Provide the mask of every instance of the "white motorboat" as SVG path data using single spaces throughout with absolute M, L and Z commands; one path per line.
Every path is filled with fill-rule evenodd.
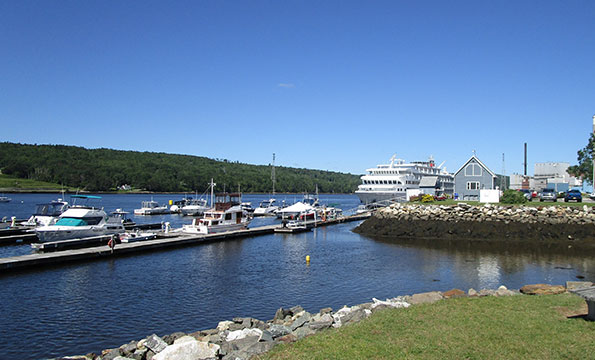
M 167 214 L 171 212 L 168 207 L 164 205 L 159 205 L 159 203 L 155 201 L 151 200 L 152 201 L 142 201 L 140 209 L 134 209 L 134 215 L 152 215 Z
M 304 202 L 297 202 L 297 203 L 279 210 L 276 212 L 277 218 L 288 219 L 296 219 L 301 214 L 311 213 L 311 212 L 315 211 L 315 207 L 311 205 Z
M 0 196 L 0 203 L 6 203 L 11 201 L 12 199 L 5 196 Z
M 125 231 L 121 217 L 110 216 L 102 209 L 84 205 L 72 205 L 69 209 L 62 213 L 56 223 L 48 226 L 40 226 L 34 230 L 41 242 L 46 242 L 88 237 L 121 233 Z M 83 199 L 101 199 L 97 196 L 73 195 L 72 198 Z
M 443 164 L 436 166 L 432 157 L 427 161 L 418 161 L 407 163 L 393 155 L 390 160 L 390 164 L 382 164 L 366 170 L 367 174 L 361 177 L 362 183 L 355 192 L 362 203 L 367 204 L 396 201 L 399 202 L 407 201 L 410 195 L 415 195 L 420 193 L 420 183 L 425 183 L 430 184 L 435 191 L 436 195 L 452 195 L 454 191 L 454 176 L 446 171 L 442 166 Z
M 126 243 L 149 240 L 155 239 L 157 237 L 156 233 L 152 232 L 143 232 L 138 231 L 134 232 L 129 232 L 123 233 L 119 235 L 120 242 L 125 243 Z
M 265 200 L 260 203 L 259 207 L 254 210 L 254 216 L 274 216 L 277 211 L 279 210 L 279 206 L 274 205 L 274 204 L 276 200 L 271 198 L 272 199 Z
M 215 208 L 205 212 L 203 217 L 198 219 L 194 219 L 190 225 L 184 225 L 180 231 L 185 233 L 198 234 L 207 234 L 224 232 L 245 229 L 251 220 L 247 214 L 240 205 L 239 194 L 224 194 L 217 194 L 217 201 L 215 204 Z
M 207 205 L 207 200 L 203 199 L 189 199 L 185 204 L 181 206 L 179 211 L 182 215 L 187 216 L 197 216 L 202 215 L 206 211 L 211 208 Z
M 240 205 L 242 209 L 248 213 L 249 214 L 253 214 L 255 210 L 252 206 L 251 202 L 242 202 Z
M 38 204 L 37 203 L 35 213 L 26 221 L 21 223 L 22 225 L 38 227 L 36 226 L 46 226 L 54 224 L 58 221 L 60 215 L 64 213 L 69 207 L 68 202 L 61 199 L 57 199 L 59 200 L 54 200 L 48 203 Z

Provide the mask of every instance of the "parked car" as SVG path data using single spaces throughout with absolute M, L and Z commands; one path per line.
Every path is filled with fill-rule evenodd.
M 566 202 L 573 200 L 577 201 L 578 202 L 582 202 L 582 195 L 580 191 L 578 190 L 568 190 L 565 195 L 564 200 Z
M 526 189 L 521 189 L 517 191 L 521 191 L 527 200 L 528 201 L 532 201 L 532 198 L 533 196 L 531 191 Z
M 556 202 L 557 202 L 557 192 L 553 189 L 545 189 L 541 192 L 540 197 L 540 202 L 547 201 L 545 200 L 550 200 Z

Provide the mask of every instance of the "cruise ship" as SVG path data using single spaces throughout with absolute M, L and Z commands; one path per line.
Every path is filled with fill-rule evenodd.
M 437 195 L 452 195 L 454 191 L 454 175 L 448 173 L 442 165 L 436 166 L 433 158 L 431 156 L 428 161 L 416 161 L 408 163 L 401 159 L 397 159 L 395 154 L 390 160 L 390 164 L 381 164 L 374 168 L 367 169 L 366 174 L 361 177 L 362 183 L 355 192 L 363 204 L 386 203 L 393 201 L 400 202 L 408 201 L 409 197 L 415 195 L 422 193 L 429 193 Z

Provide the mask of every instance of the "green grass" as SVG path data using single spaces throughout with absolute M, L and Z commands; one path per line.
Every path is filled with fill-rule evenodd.
M 39 190 L 60 190 L 63 188 L 61 185 L 57 184 L 39 181 L 27 179 L 16 178 L 8 176 L 9 175 L 0 174 L 0 191 L 8 191 Z M 65 190 L 69 190 L 66 187 Z
M 523 204 L 516 204 L 512 206 L 531 206 L 535 207 L 544 206 L 562 206 L 581 207 L 584 205 L 591 206 L 589 207 L 595 206 L 595 203 L 591 203 L 583 202 L 579 203 L 575 202 L 564 202 L 564 199 L 560 199 L 556 202 L 548 201 L 541 202 L 537 199 Z M 410 204 L 435 205 L 455 205 L 459 203 L 466 203 L 473 206 L 481 206 L 485 204 L 477 201 L 464 201 L 458 200 L 448 199 L 443 201 L 436 201 L 428 203 L 415 202 Z M 511 204 L 498 203 L 494 203 L 491 205 L 500 206 L 510 206 Z
M 585 301 L 578 296 L 567 294 L 560 295 L 468 298 L 444 300 L 434 304 L 413 306 L 406 309 L 394 309 L 377 312 L 364 321 L 338 329 L 330 329 L 288 345 L 279 345 L 259 359 L 558 359 L 595 359 L 595 322 L 585 320 L 581 317 L 568 318 L 563 313 L 586 311 Z

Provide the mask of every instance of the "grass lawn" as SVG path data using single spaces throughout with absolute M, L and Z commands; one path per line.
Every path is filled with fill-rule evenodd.
M 562 206 L 581 207 L 582 209 L 583 205 L 591 206 L 589 207 L 595 206 L 595 203 L 591 203 L 583 202 L 579 203 L 575 202 L 564 202 L 564 199 L 560 199 L 556 202 L 546 201 L 541 203 L 539 199 L 521 204 L 516 204 L 512 206 L 531 206 L 535 207 L 542 206 Z M 481 206 L 485 204 L 477 201 L 464 201 L 448 199 L 443 201 L 436 201 L 428 203 L 415 202 L 411 203 L 409 202 L 404 204 L 412 204 L 435 205 L 455 205 L 459 203 L 466 203 L 473 206 Z M 499 203 L 495 203 L 491 205 L 502 206 L 511 206 L 510 204 Z
M 63 188 L 61 185 L 57 184 L 27 179 L 16 178 L 8 176 L 9 175 L 0 174 L 0 191 L 11 191 L 18 190 L 16 191 L 29 190 L 60 190 Z M 69 190 L 66 187 L 65 190 Z
M 292 344 L 276 346 L 270 353 L 262 355 L 259 359 L 399 359 L 403 358 L 422 359 L 595 359 L 595 323 L 575 314 L 586 314 L 587 308 L 584 299 L 570 294 L 561 295 L 467 298 L 443 300 L 433 304 L 416 305 L 406 309 L 392 309 L 377 312 L 364 321 L 338 329 L 330 329 Z

